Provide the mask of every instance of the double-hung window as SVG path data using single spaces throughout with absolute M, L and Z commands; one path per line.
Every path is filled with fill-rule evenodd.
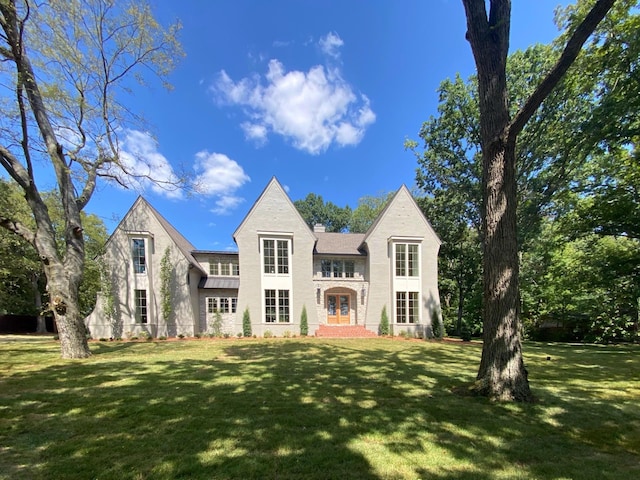
M 138 274 L 142 274 L 146 272 L 146 260 L 145 239 L 132 239 L 132 252 L 134 272 Z

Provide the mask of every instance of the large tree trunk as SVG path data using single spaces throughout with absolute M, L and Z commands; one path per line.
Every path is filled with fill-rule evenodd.
M 476 62 L 478 78 L 480 121 L 480 129 L 483 152 L 483 348 L 481 362 L 474 389 L 477 393 L 498 400 L 531 401 L 532 397 L 523 360 L 519 332 L 518 305 L 518 256 L 516 226 L 515 138 L 511 139 L 508 134 L 510 121 L 506 79 L 506 63 L 509 45 L 511 1 L 492 1 L 488 19 L 484 0 L 464 0 L 468 29 L 467 34 Z
M 495 142 L 486 147 L 483 157 L 484 201 L 483 288 L 483 351 L 475 388 L 477 393 L 502 401 L 532 401 L 532 396 L 524 363 L 519 335 L 519 271 L 516 221 L 515 145 L 511 143 Z
M 477 69 L 478 83 L 481 139 L 483 152 L 483 289 L 483 348 L 481 362 L 474 389 L 478 393 L 499 400 L 531 401 L 532 397 L 524 364 L 519 333 L 519 265 L 516 224 L 516 180 L 515 147 L 517 135 L 575 60 L 584 43 L 613 5 L 616 0 L 598 0 L 570 37 L 564 50 L 558 61 L 511 121 L 509 114 L 506 77 L 506 63 L 509 47 L 511 0 L 490 0 L 488 16 L 486 0 L 463 0 L 467 21 L 467 37 L 472 49 Z
M 42 254 L 48 283 L 49 307 L 53 314 L 57 328 L 60 342 L 62 359 L 88 358 L 91 354 L 88 344 L 87 330 L 79 309 L 79 286 L 82 276 L 83 254 L 71 254 L 68 248 L 65 263 L 59 262 L 57 258 L 53 259 Z M 68 265 L 70 260 L 75 266 Z

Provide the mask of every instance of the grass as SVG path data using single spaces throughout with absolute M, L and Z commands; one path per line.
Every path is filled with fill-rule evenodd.
M 640 348 L 525 344 L 525 357 L 532 387 L 540 402 L 532 405 L 494 404 L 480 398 L 458 396 L 451 392 L 474 379 L 481 351 L 478 345 L 397 340 L 241 339 L 164 342 L 92 342 L 93 357 L 84 361 L 61 361 L 58 344 L 48 339 L 12 341 L 0 336 L 0 479 L 352 479 L 607 479 L 640 478 Z

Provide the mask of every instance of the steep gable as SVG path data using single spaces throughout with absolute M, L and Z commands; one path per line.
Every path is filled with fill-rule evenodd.
M 205 276 L 206 274 L 199 263 L 191 253 L 196 249 L 191 243 L 142 196 L 139 196 L 120 222 L 105 244 L 108 245 L 117 231 L 121 230 L 137 215 L 145 215 L 149 214 L 153 216 L 173 242 L 189 263 L 200 270 Z
M 439 246 L 443 243 L 424 214 L 415 201 L 415 200 L 406 186 L 402 185 L 393 197 L 389 201 L 368 230 L 364 236 L 363 243 L 366 243 L 375 233 L 381 223 L 390 216 L 398 215 L 398 207 L 401 202 L 409 205 L 411 211 L 406 213 L 412 217 L 417 219 L 422 223 L 422 227 L 427 230 Z
M 233 237 L 235 241 L 249 223 L 263 225 L 262 229 L 276 231 L 284 229 L 284 231 L 290 231 L 294 230 L 302 232 L 315 242 L 316 238 L 311 230 L 302 217 L 276 177 L 273 177 L 255 202 L 234 233 Z

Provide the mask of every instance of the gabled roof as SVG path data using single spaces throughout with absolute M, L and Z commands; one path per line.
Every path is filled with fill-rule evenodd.
M 317 239 L 315 247 L 314 254 L 327 255 L 347 255 L 362 256 L 367 254 L 360 248 L 362 244 L 365 234 L 359 233 L 344 233 L 322 232 L 314 232 Z
M 189 263 L 193 265 L 206 275 L 207 272 L 205 272 L 199 263 L 194 257 L 191 252 L 195 250 L 195 247 L 167 220 L 143 197 L 139 196 L 127 213 L 120 222 L 106 243 L 108 243 L 116 232 L 131 214 L 135 210 L 141 206 L 146 206 L 156 219 L 177 247 L 185 257 Z
M 311 229 L 307 224 L 287 194 L 284 189 L 275 176 L 274 176 L 254 203 L 249 211 L 240 224 L 233 233 L 234 242 L 238 234 L 244 226 L 248 219 L 253 213 L 266 195 L 273 190 L 279 190 L 288 203 L 291 209 L 298 218 L 301 224 L 304 225 L 304 229 L 308 232 L 311 238 L 315 241 L 316 237 Z
M 366 243 L 384 217 L 386 216 L 392 205 L 400 195 L 407 195 L 412 204 L 427 227 L 433 234 L 435 239 L 441 244 L 441 240 L 424 214 L 415 201 L 412 195 L 404 183 L 387 203 L 376 219 L 367 231 L 362 242 Z

